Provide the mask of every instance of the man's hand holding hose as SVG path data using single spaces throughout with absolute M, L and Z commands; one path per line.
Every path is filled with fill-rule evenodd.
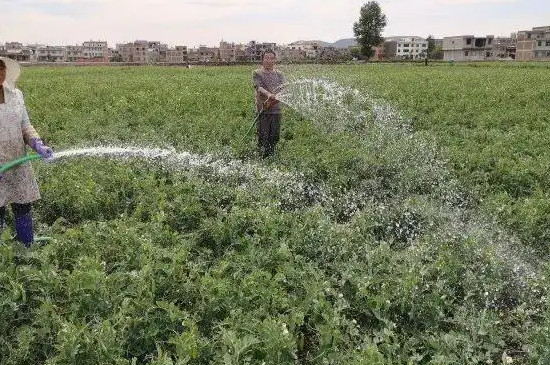
M 263 106 L 262 111 L 266 111 L 278 103 L 279 103 L 279 99 L 277 98 L 277 94 L 282 90 L 284 86 L 282 85 L 276 89 L 276 92 L 272 93 L 266 90 L 262 87 L 259 87 L 258 90 L 259 93 L 267 97 L 267 98 L 263 104 Z

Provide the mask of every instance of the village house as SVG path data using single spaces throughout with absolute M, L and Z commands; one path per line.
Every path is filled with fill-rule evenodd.
M 32 54 L 30 49 L 29 49 L 18 42 L 6 42 L 2 50 L 0 50 L 0 56 L 5 57 L 11 58 L 20 62 L 30 62 Z
M 255 41 L 251 41 L 246 45 L 245 50 L 245 57 L 246 61 L 259 63 L 261 60 L 261 56 L 264 51 L 269 50 L 275 51 L 277 54 L 277 47 L 276 43 L 268 43 L 270 42 L 259 43 Z
M 380 57 L 380 53 L 383 53 L 385 58 L 390 59 L 423 59 L 427 57 L 428 43 L 427 39 L 416 36 L 397 36 L 395 37 L 390 37 L 386 38 L 383 44 L 383 51 L 379 51 L 378 57 Z
M 289 44 L 291 45 L 284 45 L 280 47 L 278 54 L 278 58 L 280 61 L 291 62 L 301 61 L 306 59 L 306 52 L 301 45 Z
M 186 64 L 188 61 L 188 53 L 187 46 L 177 46 L 173 49 L 169 49 L 166 51 L 166 55 L 165 62 L 171 64 Z
M 493 50 L 494 35 L 488 35 L 484 37 L 476 37 L 473 35 L 462 35 L 460 36 L 456 36 L 444 37 L 443 44 L 444 60 L 449 61 L 475 61 L 490 60 L 494 59 Z
M 110 58 L 110 51 L 108 47 L 107 42 L 97 41 L 86 41 L 88 42 L 83 42 L 81 50 L 82 57 L 76 59 L 79 60 L 89 62 L 109 62 Z
M 65 47 L 59 46 L 41 46 L 36 49 L 36 62 L 65 62 Z
M 550 60 L 550 26 L 544 26 L 542 27 L 535 27 L 528 31 L 519 31 L 517 34 L 517 41 L 516 60 L 520 61 L 543 60 Z
M 146 54 L 149 46 L 147 41 L 143 40 L 137 40 L 131 43 L 121 44 L 117 44 L 116 47 L 117 52 L 121 55 L 122 62 L 131 63 L 146 63 L 147 58 Z
M 79 60 L 83 59 L 83 47 L 80 45 L 70 45 L 65 47 L 65 60 L 68 62 L 76 62 Z

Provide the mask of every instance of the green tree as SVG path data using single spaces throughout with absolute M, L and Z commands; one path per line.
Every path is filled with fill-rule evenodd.
M 436 46 L 436 42 L 435 38 L 431 35 L 430 34 L 427 38 L 428 44 L 427 57 L 434 60 L 443 59 L 443 52 L 442 47 L 438 46 Z
M 429 58 L 433 58 L 433 54 L 435 47 L 435 40 L 433 36 L 431 35 L 430 34 L 427 38 L 428 46 L 427 53 L 427 57 Z
M 359 20 L 355 22 L 353 28 L 354 34 L 361 50 L 361 53 L 368 59 L 374 55 L 374 51 L 372 47 L 380 45 L 383 41 L 381 33 L 386 25 L 386 17 L 383 13 L 379 5 L 376 1 L 369 1 L 361 7 Z
M 442 60 L 444 57 L 444 53 L 442 47 L 435 47 L 431 55 L 431 58 L 437 60 Z

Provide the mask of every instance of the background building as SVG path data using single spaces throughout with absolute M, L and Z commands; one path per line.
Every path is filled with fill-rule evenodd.
M 172 64 L 184 64 L 188 63 L 188 53 L 187 46 L 176 46 L 175 49 L 168 49 L 166 52 L 166 58 L 165 62 Z
M 516 53 L 517 39 L 514 33 L 511 37 L 498 37 L 494 39 L 493 44 L 493 58 L 501 60 L 514 60 L 516 57 Z
M 473 35 L 464 35 L 460 36 L 444 37 L 443 44 L 444 60 L 449 61 L 477 61 L 497 59 L 493 52 L 493 47 L 494 35 L 488 35 L 484 37 L 476 37 Z
M 245 50 L 245 59 L 248 61 L 258 63 L 261 61 L 261 56 L 263 52 L 267 50 L 271 50 L 277 53 L 277 47 L 276 43 L 259 43 L 255 41 L 251 41 L 246 45 Z
M 520 61 L 539 60 L 550 60 L 550 26 L 545 26 L 543 27 L 535 27 L 528 31 L 519 31 L 517 34 L 517 41 L 516 60 Z
M 219 48 L 219 57 L 222 62 L 235 62 L 237 59 L 237 51 L 236 53 L 237 48 L 235 44 L 233 43 L 226 42 L 222 40 L 220 43 Z
M 30 62 L 32 54 L 31 50 L 26 47 L 24 47 L 21 43 L 17 42 L 6 42 L 3 48 L 0 52 L 0 56 L 11 58 L 20 62 Z
M 8 42 L 0 46 L 0 55 L 24 62 L 118 62 L 144 64 L 178 64 L 218 62 L 231 63 L 235 62 L 260 63 L 262 53 L 267 50 L 272 50 L 280 62 L 337 62 L 354 59 L 363 59 L 355 38 L 347 38 L 331 43 L 315 40 L 303 40 L 279 46 L 275 43 L 252 41 L 246 44 L 237 44 L 222 40 L 217 48 L 204 45 L 191 49 L 182 45 L 171 48 L 159 41 L 137 40 L 129 43 L 117 44 L 115 49 L 109 49 L 107 42 L 90 40 L 79 45 L 57 46 L 38 44 L 23 45 L 19 42 Z M 375 53 L 369 60 L 415 60 L 427 58 L 460 61 L 505 60 L 550 60 L 550 25 L 513 33 L 508 37 L 495 37 L 491 35 L 480 37 L 469 35 L 449 36 L 442 39 L 426 38 L 415 36 L 387 37 L 382 44 L 373 48 Z
M 65 62 L 65 47 L 59 46 L 41 46 L 36 49 L 36 62 Z
M 293 45 L 286 45 L 279 48 L 279 55 L 278 59 L 282 61 L 289 62 L 294 62 L 304 60 L 306 59 L 306 51 L 301 48 L 301 46 Z
M 82 58 L 86 61 L 109 62 L 110 56 L 110 52 L 108 47 L 107 42 L 97 41 L 86 41 L 88 42 L 83 42 L 82 47 Z
M 83 47 L 78 45 L 74 45 L 76 46 L 66 46 L 65 49 L 65 60 L 68 62 L 77 62 L 77 61 L 82 59 L 83 57 Z
M 121 44 L 117 44 L 116 47 L 117 52 L 121 55 L 122 62 L 133 63 L 141 63 L 145 64 L 147 60 L 147 51 L 149 47 L 148 41 L 144 40 L 137 40 L 131 43 Z
M 427 57 L 428 45 L 427 39 L 416 36 L 399 36 L 395 37 L 390 37 L 386 38 L 383 44 L 383 49 L 384 57 L 388 59 L 423 59 Z

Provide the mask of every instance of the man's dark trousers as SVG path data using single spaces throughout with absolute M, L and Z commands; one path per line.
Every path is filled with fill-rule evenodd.
M 275 146 L 279 140 L 280 133 L 281 115 L 280 113 L 278 114 L 264 114 L 260 115 L 258 122 L 257 128 L 258 138 L 258 146 L 261 154 L 264 158 L 274 154 Z

